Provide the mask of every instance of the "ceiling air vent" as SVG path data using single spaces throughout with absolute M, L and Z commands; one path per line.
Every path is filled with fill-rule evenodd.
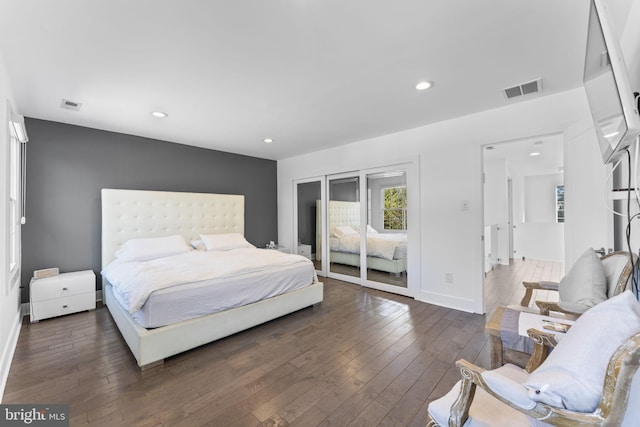
M 507 99 L 511 99 L 518 96 L 541 92 L 542 87 L 542 83 L 541 78 L 535 80 L 504 89 L 503 91 Z
M 60 106 L 60 108 L 61 108 L 74 111 L 79 111 L 82 105 L 82 103 L 80 103 L 72 101 L 66 99 L 62 99 Z

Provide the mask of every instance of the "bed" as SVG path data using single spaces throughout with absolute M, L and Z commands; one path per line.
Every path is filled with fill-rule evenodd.
M 244 234 L 244 196 L 195 193 L 102 189 L 102 265 L 104 270 L 114 260 L 116 252 L 132 239 L 165 237 L 179 234 L 188 242 L 198 239 L 201 234 L 208 235 L 235 233 Z M 133 313 L 130 307 L 122 304 L 122 296 L 103 275 L 103 299 L 121 333 L 140 367 L 145 369 L 161 364 L 166 358 L 321 302 L 323 298 L 323 284 L 313 279 L 306 285 L 248 304 L 185 320 L 173 319 L 170 324 L 154 327 L 153 313 L 143 312 L 144 305 Z M 156 299 L 161 302 L 153 311 L 157 313 L 170 306 L 178 286 L 169 286 L 164 289 L 150 294 L 149 299 Z M 272 280 L 278 274 L 271 272 L 272 276 L 254 276 L 256 285 Z M 253 249 L 262 253 L 267 257 L 279 257 L 285 254 L 264 249 Z M 191 292 L 198 287 L 198 283 L 187 285 Z
M 328 219 L 330 226 L 329 240 L 330 250 L 330 262 L 359 267 L 361 263 L 359 248 L 360 202 L 329 201 L 328 214 Z M 368 225 L 367 238 L 367 268 L 390 273 L 400 276 L 407 268 L 407 243 L 406 234 L 394 233 L 395 234 L 378 233 Z M 317 256 L 322 253 L 322 226 L 321 211 L 318 207 L 317 229 L 316 236 Z M 344 234 L 349 228 L 356 232 L 356 236 L 349 233 Z

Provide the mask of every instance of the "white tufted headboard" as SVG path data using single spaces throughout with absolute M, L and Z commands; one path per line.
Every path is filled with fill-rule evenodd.
M 360 223 L 360 202 L 330 201 L 329 202 L 329 226 L 333 227 L 345 225 L 350 226 L 358 226 Z
M 244 196 L 240 195 L 132 190 L 102 189 L 102 267 L 104 268 L 114 257 L 115 252 L 129 239 L 144 237 L 159 237 L 176 234 L 182 234 L 188 242 L 198 238 L 200 234 L 237 233 L 244 234 Z

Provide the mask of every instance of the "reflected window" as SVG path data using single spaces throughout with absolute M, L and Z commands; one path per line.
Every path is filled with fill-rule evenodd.
M 383 226 L 384 230 L 396 230 L 407 231 L 407 189 L 405 185 L 400 187 L 390 187 L 382 189 L 382 197 L 384 201 L 383 214 Z

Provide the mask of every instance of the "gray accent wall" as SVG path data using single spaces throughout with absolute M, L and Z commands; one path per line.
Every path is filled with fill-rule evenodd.
M 101 209 L 100 192 L 102 188 L 241 194 L 245 195 L 245 237 L 259 248 L 271 240 L 277 241 L 277 163 L 273 161 L 134 136 L 42 120 L 27 118 L 26 125 L 30 140 L 27 147 L 27 169 L 26 222 L 22 229 L 22 302 L 28 302 L 28 284 L 35 269 L 57 267 L 63 272 L 91 269 L 99 276 L 101 265 Z

